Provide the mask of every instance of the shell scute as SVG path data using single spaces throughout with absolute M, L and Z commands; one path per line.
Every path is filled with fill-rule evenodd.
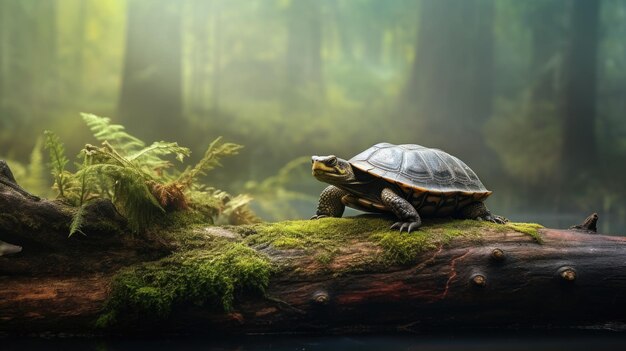
M 483 200 L 491 193 L 483 185 L 476 174 L 461 160 L 439 149 L 428 148 L 420 145 L 412 144 L 395 145 L 387 143 L 379 143 L 364 151 L 349 160 L 352 166 L 378 177 L 382 177 L 388 181 L 423 192 L 425 191 L 437 194 L 452 194 L 457 193 Z

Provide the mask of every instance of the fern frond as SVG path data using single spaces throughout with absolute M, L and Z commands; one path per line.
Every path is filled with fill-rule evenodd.
M 202 159 L 192 168 L 187 168 L 176 181 L 188 189 L 194 181 L 199 177 L 206 174 L 209 171 L 219 166 L 221 166 L 220 159 L 226 156 L 235 155 L 244 147 L 241 145 L 230 143 L 221 143 L 221 137 L 217 137 L 209 146 Z
M 81 205 L 77 210 L 75 214 L 73 215 L 71 224 L 70 225 L 70 231 L 68 237 L 68 238 L 75 234 L 76 233 L 81 233 L 81 234 L 86 236 L 86 235 L 81 229 L 84 223 L 84 217 L 86 212 L 85 209 L 85 205 Z
M 158 141 L 160 142 L 155 142 L 151 145 L 139 151 L 128 157 L 128 161 L 133 161 L 142 158 L 151 158 L 175 154 L 177 160 L 183 163 L 184 157 L 189 157 L 191 152 L 188 148 L 179 146 L 177 142 L 172 142 Z
M 260 218 L 248 207 L 249 203 L 252 201 L 252 197 L 246 194 L 241 194 L 234 197 L 225 203 L 225 208 L 223 214 L 228 220 L 228 224 L 238 225 L 256 223 L 260 222 Z
M 94 174 L 102 174 L 111 180 L 114 185 L 112 200 L 120 212 L 128 219 L 132 229 L 135 231 L 139 231 L 144 228 L 160 213 L 166 212 L 165 211 L 152 193 L 148 185 L 151 179 L 144 173 L 137 169 L 116 164 L 110 164 L 105 163 L 89 165 L 80 172 L 90 172 Z
M 85 113 L 80 113 L 83 119 L 92 132 L 95 138 L 101 141 L 107 141 L 115 148 L 121 150 L 126 153 L 130 153 L 145 146 L 144 142 L 126 132 L 124 126 L 115 124 L 111 124 L 110 118 L 97 116 L 93 114 Z
M 147 183 L 151 192 L 160 204 L 160 206 L 169 212 L 179 210 L 183 210 L 188 208 L 187 198 L 184 193 L 181 185 L 175 182 L 164 184 L 153 181 Z
M 65 167 L 69 161 L 65 155 L 65 147 L 56 134 L 51 131 L 48 130 L 44 131 L 45 141 L 45 148 L 49 150 L 51 172 L 55 182 L 55 185 L 59 193 L 59 197 L 65 197 L 65 192 L 67 181 Z

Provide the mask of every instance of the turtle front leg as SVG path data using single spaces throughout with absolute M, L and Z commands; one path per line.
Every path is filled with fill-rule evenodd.
M 325 188 L 320 195 L 317 211 L 315 216 L 311 217 L 311 219 L 317 219 L 327 217 L 342 217 L 345 207 L 341 199 L 349 193 L 337 187 L 331 185 Z
M 416 209 L 406 200 L 400 196 L 399 196 L 392 190 L 386 187 L 381 193 L 381 199 L 384 205 L 392 211 L 400 220 L 392 225 L 390 229 L 399 229 L 401 232 L 406 229 L 408 234 L 421 226 L 421 219 Z
M 458 216 L 460 218 L 465 219 L 484 220 L 500 224 L 505 224 L 509 220 L 501 216 L 494 215 L 487 209 L 486 205 L 482 202 L 474 202 L 467 205 L 460 209 Z

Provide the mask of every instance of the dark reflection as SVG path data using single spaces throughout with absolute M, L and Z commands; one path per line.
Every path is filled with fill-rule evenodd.
M 556 332 L 555 335 L 483 335 L 479 337 L 457 336 L 426 337 L 422 336 L 355 336 L 351 337 L 329 336 L 322 337 L 268 336 L 245 337 L 219 340 L 200 338 L 142 339 L 113 339 L 109 340 L 91 339 L 41 339 L 19 340 L 2 340 L 2 349 L 7 351 L 46 350 L 92 350 L 97 351 L 182 350 L 239 351 L 259 350 L 276 351 L 313 351 L 330 350 L 353 351 L 392 351 L 396 350 L 413 351 L 494 351 L 504 350 L 511 351 L 531 350 L 536 351 L 585 350 L 603 351 L 624 350 L 626 346 L 626 337 L 619 335 L 604 335 L 584 333 L 565 334 Z

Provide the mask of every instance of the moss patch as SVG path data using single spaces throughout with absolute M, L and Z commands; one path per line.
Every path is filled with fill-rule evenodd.
M 199 226 L 194 218 L 179 218 L 188 225 L 178 228 L 172 228 L 160 234 L 166 240 L 172 242 L 177 249 L 175 253 L 159 261 L 141 264 L 122 271 L 113 279 L 112 294 L 97 325 L 104 327 L 117 325 L 121 321 L 127 323 L 140 320 L 146 322 L 165 318 L 178 306 L 195 304 L 228 311 L 233 308 L 238 296 L 246 293 L 263 294 L 272 274 L 286 267 L 291 272 L 298 271 L 302 274 L 318 274 L 320 268 L 333 274 L 342 274 L 383 265 L 387 266 L 414 263 L 420 253 L 444 247 L 454 240 L 462 239 L 479 242 L 485 233 L 499 233 L 514 230 L 528 235 L 541 243 L 538 229 L 542 227 L 538 224 L 512 223 L 505 225 L 470 220 L 428 219 L 419 230 L 408 234 L 389 229 L 393 219 L 374 216 L 363 216 L 355 218 L 326 218 L 314 221 L 306 220 L 227 227 L 213 227 Z M 286 260 L 272 261 L 259 250 L 268 247 L 278 250 L 299 250 L 311 259 L 302 259 L 302 255 L 285 255 Z M 216 230 L 239 233 L 230 237 L 215 235 Z M 289 257 L 297 257 L 298 268 L 289 262 Z
M 100 327 L 108 327 L 118 323 L 118 316 L 123 315 L 125 322 L 140 320 L 153 320 L 167 317 L 175 305 L 190 304 L 207 305 L 228 311 L 232 308 L 236 296 L 244 292 L 263 293 L 268 284 L 272 268 L 268 258 L 242 243 L 220 240 L 210 249 L 199 249 L 181 252 L 156 262 L 146 263 L 124 270 L 115 277 L 112 286 L 112 294 L 105 307 L 105 312 L 96 323 Z
M 387 265 L 406 264 L 414 260 L 419 253 L 447 245 L 456 238 L 461 238 L 479 241 L 485 232 L 505 232 L 509 230 L 515 230 L 529 235 L 539 242 L 537 230 L 541 225 L 515 223 L 505 226 L 483 221 L 465 220 L 435 219 L 425 220 L 423 226 L 417 231 L 408 234 L 389 229 L 392 220 L 377 216 L 364 216 L 355 218 L 326 218 L 314 221 L 306 220 L 260 224 L 236 228 L 245 238 L 247 245 L 270 245 L 277 249 L 295 249 L 304 250 L 313 255 L 320 264 L 328 264 L 348 246 L 357 242 L 363 242 L 375 245 L 382 249 L 382 257 L 378 257 L 378 261 Z
M 507 231 L 501 226 L 488 222 L 480 222 L 469 220 L 433 220 L 426 223 L 417 231 L 410 234 L 400 234 L 396 231 L 390 231 L 374 233 L 370 236 L 370 240 L 372 240 L 383 248 L 383 263 L 392 265 L 412 263 L 419 253 L 448 245 L 452 240 L 462 238 L 474 241 L 480 241 L 485 230 L 493 231 Z
M 544 228 L 542 225 L 534 223 L 507 223 L 506 226 L 514 230 L 528 235 L 532 237 L 539 244 L 543 243 L 543 240 L 539 233 L 538 229 Z

